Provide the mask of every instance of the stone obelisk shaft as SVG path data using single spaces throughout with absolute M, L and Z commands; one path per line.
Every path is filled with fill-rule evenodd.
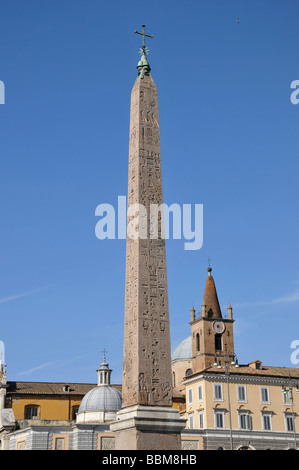
M 165 240 L 161 238 L 161 219 L 159 224 L 158 238 L 153 230 L 151 215 L 151 204 L 161 205 L 163 201 L 162 190 L 159 121 L 157 89 L 151 75 L 138 75 L 131 94 L 129 162 L 128 181 L 128 221 L 130 225 L 130 213 L 136 221 L 136 204 L 142 205 L 146 210 L 146 215 L 139 209 L 139 237 L 127 237 L 124 345 L 124 360 L 122 394 L 122 408 L 135 405 L 172 406 L 170 339 L 166 263 Z

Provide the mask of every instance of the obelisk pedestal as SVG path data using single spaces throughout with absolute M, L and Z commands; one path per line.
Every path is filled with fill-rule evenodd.
M 117 421 L 110 425 L 110 429 L 115 433 L 115 446 L 116 450 L 181 450 L 181 432 L 185 426 L 185 420 L 181 419 L 178 410 L 170 407 L 154 407 L 137 405 L 131 407 L 125 408 L 117 413 Z
M 142 56 L 137 68 L 139 72 L 131 94 L 129 162 L 128 179 L 128 227 L 126 255 L 126 279 L 122 403 L 122 409 L 117 415 L 117 421 L 110 426 L 116 437 L 116 449 L 136 449 L 150 450 L 159 449 L 180 450 L 180 431 L 185 427 L 185 420 L 181 419 L 178 411 L 172 407 L 172 384 L 166 258 L 163 219 L 160 212 L 159 218 L 152 217 L 152 207 L 161 207 L 163 202 L 162 191 L 158 102 L 157 89 L 151 76 L 144 43 L 144 27 Z M 131 228 L 136 226 L 136 213 L 138 209 L 138 233 Z

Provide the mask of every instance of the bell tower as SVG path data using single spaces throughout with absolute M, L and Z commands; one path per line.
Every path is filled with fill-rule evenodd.
M 213 268 L 207 267 L 208 274 L 206 282 L 200 316 L 196 319 L 194 309 L 191 309 L 191 320 L 192 358 L 192 369 L 194 373 L 213 365 L 217 355 L 217 362 L 222 364 L 226 348 L 229 353 L 234 351 L 233 326 L 234 321 L 232 317 L 232 308 L 230 304 L 228 307 L 228 318 L 223 318 L 220 307 L 214 279 L 211 273 Z M 233 360 L 233 354 L 231 356 Z

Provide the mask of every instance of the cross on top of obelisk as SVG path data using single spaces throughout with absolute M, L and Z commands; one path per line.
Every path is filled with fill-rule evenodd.
M 142 47 L 141 52 L 146 55 L 147 49 L 145 46 L 145 37 L 148 37 L 153 38 L 153 35 L 146 34 L 145 31 L 145 25 L 142 25 L 142 32 L 140 32 L 136 30 L 133 32 L 139 34 L 143 36 L 142 43 Z

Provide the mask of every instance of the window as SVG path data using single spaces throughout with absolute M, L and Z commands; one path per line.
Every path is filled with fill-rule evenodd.
M 218 351 L 222 350 L 222 335 L 220 334 L 215 334 L 215 350 Z
M 261 387 L 261 402 L 264 403 L 270 403 L 269 396 L 269 391 L 268 387 Z
M 36 406 L 26 406 L 25 409 L 25 419 L 32 419 L 36 417 L 38 417 L 38 407 Z
M 246 387 L 244 386 L 237 386 L 237 398 L 238 402 L 245 402 L 247 401 L 246 394 Z
M 222 402 L 223 398 L 222 389 L 222 385 L 220 384 L 214 384 L 214 400 L 219 400 L 217 401 L 221 400 Z
M 286 414 L 285 417 L 286 431 L 294 431 L 294 418 L 292 414 Z
M 247 429 L 247 430 L 251 429 L 251 418 L 249 414 L 249 412 L 245 412 L 245 411 L 239 413 L 239 425 L 240 429 Z
M 263 413 L 262 417 L 263 429 L 264 430 L 272 430 L 272 417 L 270 413 Z
M 199 351 L 200 351 L 200 337 L 198 333 L 196 335 L 196 350 Z
M 175 372 L 173 372 L 172 376 L 173 374 L 173 387 L 177 386 L 176 385 L 175 376 Z
M 204 413 L 203 411 L 199 411 L 198 415 L 199 421 L 199 429 L 203 429 L 204 427 Z
M 76 416 L 79 410 L 79 407 L 74 407 L 72 411 L 72 420 L 76 420 Z
M 200 384 L 198 387 L 198 401 L 202 401 L 203 397 L 202 391 L 202 387 Z
M 292 405 L 292 390 L 290 389 L 284 389 L 283 392 L 283 396 L 284 404 L 287 405 Z
M 185 374 L 186 376 L 187 377 L 191 375 L 192 375 L 193 372 L 192 369 L 187 369 Z
M 215 427 L 218 428 L 224 428 L 224 412 L 222 411 L 215 411 Z
M 188 392 L 188 403 L 191 404 L 193 403 L 192 390 L 193 389 L 189 389 Z
M 194 427 L 194 418 L 193 413 L 191 414 L 189 414 L 189 429 L 193 429 Z

